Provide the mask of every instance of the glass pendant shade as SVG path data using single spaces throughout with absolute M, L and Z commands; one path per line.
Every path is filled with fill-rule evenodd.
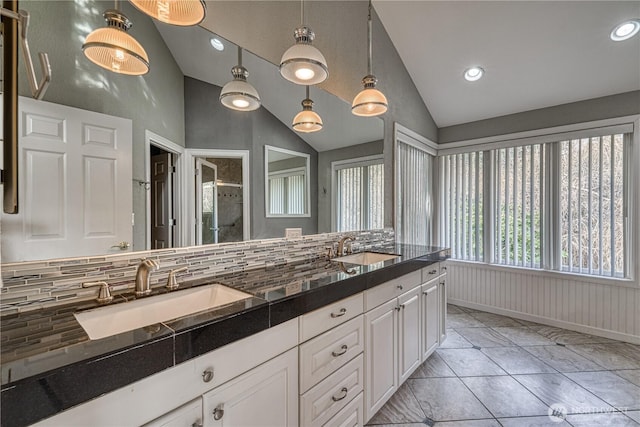
M 291 47 L 283 54 L 280 65 L 280 73 L 286 79 L 296 84 L 303 85 L 314 85 L 323 82 L 328 76 L 328 69 L 326 60 L 321 52 L 311 44 L 315 36 L 314 32 L 308 27 L 303 26 L 296 29 L 294 33 L 296 41 L 296 44 Z
M 364 80 L 375 80 L 374 76 L 368 76 L 363 79 L 365 88 L 354 98 L 352 105 L 352 113 L 357 116 L 372 117 L 385 113 L 388 108 L 388 103 L 384 94 L 375 88 L 375 82 L 368 82 Z
M 222 104 L 228 108 L 240 111 L 252 111 L 258 109 L 261 105 L 260 97 L 256 89 L 249 83 L 246 80 L 248 73 L 244 67 L 237 66 L 232 69 L 233 80 L 225 84 L 222 90 L 219 98 Z
M 196 25 L 203 21 L 206 15 L 206 7 L 204 1 L 200 0 L 129 0 L 135 7 L 146 14 L 162 22 L 179 26 L 189 26 Z
M 313 102 L 309 97 L 308 86 L 307 89 L 307 98 L 302 101 L 303 110 L 294 117 L 292 126 L 295 131 L 306 133 L 316 132 L 322 129 L 323 125 L 322 119 L 317 113 L 312 110 Z
M 131 26 L 131 22 L 120 12 L 116 10 L 108 10 L 103 14 L 109 26 L 103 28 L 99 28 L 88 35 L 82 47 L 83 52 L 88 59 L 99 66 L 116 73 L 131 75 L 143 75 L 149 71 L 149 59 L 142 45 L 126 32 Z

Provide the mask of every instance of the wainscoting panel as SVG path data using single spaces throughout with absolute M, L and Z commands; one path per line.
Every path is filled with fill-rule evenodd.
M 640 344 L 640 288 L 632 283 L 625 285 L 605 282 L 599 283 L 597 278 L 586 278 L 549 273 L 462 262 L 448 261 L 448 298 L 451 303 L 523 319 L 591 334 Z

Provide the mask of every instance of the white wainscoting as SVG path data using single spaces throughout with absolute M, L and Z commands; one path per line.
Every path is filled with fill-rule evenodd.
M 464 262 L 448 261 L 448 297 L 450 303 L 558 327 L 624 341 L 640 344 L 640 289 L 637 283 L 625 282 L 626 286 L 610 280 L 594 278 L 584 278 L 577 276 Z

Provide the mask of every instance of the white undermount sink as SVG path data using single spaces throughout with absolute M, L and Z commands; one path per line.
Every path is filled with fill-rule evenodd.
M 334 258 L 333 257 L 332 261 L 349 263 L 353 264 L 362 265 L 368 265 L 377 263 L 396 258 L 401 255 L 379 253 L 371 252 L 362 252 L 340 257 Z
M 251 297 L 251 295 L 219 284 L 213 284 L 135 300 L 75 313 L 74 316 L 92 340 L 103 338 L 161 322 L 165 322 L 202 311 L 213 309 L 220 306 Z

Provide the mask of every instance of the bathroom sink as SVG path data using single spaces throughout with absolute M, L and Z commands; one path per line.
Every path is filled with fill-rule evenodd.
M 202 311 L 213 309 L 220 306 L 251 297 L 251 295 L 219 284 L 212 284 L 131 301 L 74 313 L 76 319 L 87 333 L 90 339 L 99 339 L 162 322 L 168 321 Z
M 334 258 L 333 257 L 332 261 L 349 263 L 353 264 L 362 265 L 368 265 L 377 263 L 396 258 L 401 255 L 379 253 L 371 252 L 362 252 L 340 257 Z

